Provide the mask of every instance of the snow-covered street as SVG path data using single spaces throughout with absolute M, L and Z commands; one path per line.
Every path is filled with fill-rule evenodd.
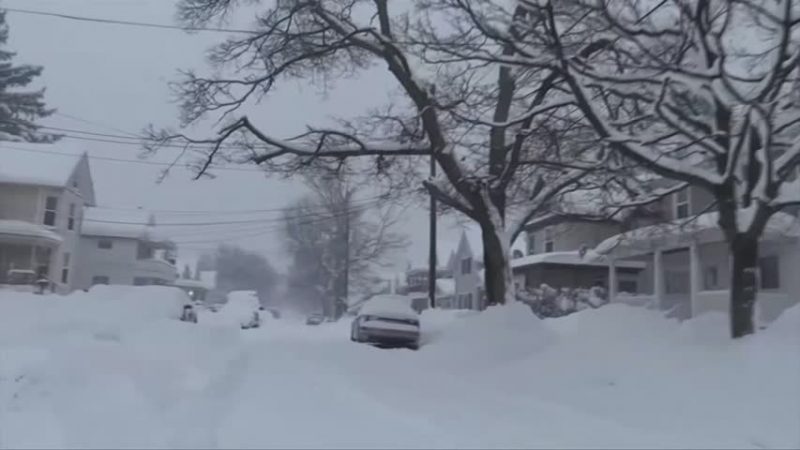
M 312 327 L 291 319 L 271 320 L 255 331 L 214 323 L 207 312 L 196 326 L 168 318 L 181 298 L 168 288 L 103 288 L 66 297 L 44 297 L 22 294 L 0 297 L 0 447 L 171 447 L 193 448 L 304 447 L 536 447 L 791 448 L 800 445 L 800 310 L 796 307 L 759 335 L 736 342 L 727 339 L 721 317 L 709 316 L 681 324 L 662 319 L 652 312 L 618 304 L 556 320 L 540 321 L 521 305 L 490 309 L 483 313 L 434 312 L 423 315 L 426 344 L 418 351 L 379 349 L 349 342 L 349 321 Z

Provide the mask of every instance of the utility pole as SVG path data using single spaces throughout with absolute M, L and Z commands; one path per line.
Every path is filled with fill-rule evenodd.
M 347 200 L 348 200 L 345 204 L 345 215 L 344 232 L 345 238 L 344 247 L 345 263 L 343 281 L 343 303 L 342 308 L 345 309 L 348 303 L 349 293 L 349 280 L 350 258 L 350 201 L 351 197 L 348 192 Z M 345 311 L 342 311 L 342 316 Z
M 435 298 L 436 292 L 437 258 L 437 251 L 436 247 L 437 231 L 436 206 L 436 200 L 433 194 L 430 195 L 430 204 L 429 249 L 429 276 L 428 291 L 430 304 L 430 308 L 435 308 L 436 304 Z M 432 183 L 436 175 L 436 161 L 433 153 L 430 158 L 430 175 Z

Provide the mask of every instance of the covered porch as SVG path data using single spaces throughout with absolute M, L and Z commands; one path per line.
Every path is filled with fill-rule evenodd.
M 607 239 L 594 250 L 596 257 L 607 260 L 610 268 L 608 273 L 609 299 L 613 301 L 661 309 L 670 317 L 683 320 L 711 311 L 728 314 L 732 258 L 722 233 L 716 224 L 716 213 L 707 213 L 684 223 L 669 223 L 645 227 Z M 797 302 L 800 290 L 800 282 L 792 271 L 800 262 L 800 248 L 797 243 L 800 232 L 796 218 L 787 214 L 777 214 L 770 222 L 760 244 L 758 300 L 756 306 L 757 321 L 764 322 L 772 321 L 784 310 Z M 629 261 L 639 261 L 647 267 L 640 274 L 639 291 L 633 295 L 620 292 L 616 266 Z
M 62 238 L 57 234 L 42 226 L 22 221 L 0 220 L 0 284 L 20 284 L 21 280 L 27 284 L 30 277 L 52 279 L 52 272 L 54 268 L 54 260 L 58 249 L 62 242 Z

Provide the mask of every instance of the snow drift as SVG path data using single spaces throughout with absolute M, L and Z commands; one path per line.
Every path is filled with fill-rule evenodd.
M 309 328 L 300 321 L 275 320 L 258 330 L 177 321 L 186 294 L 176 289 L 111 286 L 63 297 L 0 292 L 0 448 L 63 447 L 100 448 L 343 448 L 533 448 L 797 448 L 800 444 L 800 307 L 794 307 L 757 335 L 735 341 L 726 338 L 724 317 L 709 314 L 683 323 L 664 318 L 657 312 L 624 305 L 611 305 L 557 319 L 539 320 L 526 305 L 514 304 L 481 312 L 425 311 L 420 322 L 427 343 L 418 351 L 381 349 L 349 342 L 349 320 Z

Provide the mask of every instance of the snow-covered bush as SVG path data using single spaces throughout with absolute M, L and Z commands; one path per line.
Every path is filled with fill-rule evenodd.
M 561 317 L 588 308 L 597 308 L 609 302 L 604 288 L 597 286 L 589 288 L 566 288 L 556 289 L 546 284 L 542 284 L 539 288 L 523 289 L 517 292 L 518 300 L 529 305 L 535 314 L 540 318 Z

